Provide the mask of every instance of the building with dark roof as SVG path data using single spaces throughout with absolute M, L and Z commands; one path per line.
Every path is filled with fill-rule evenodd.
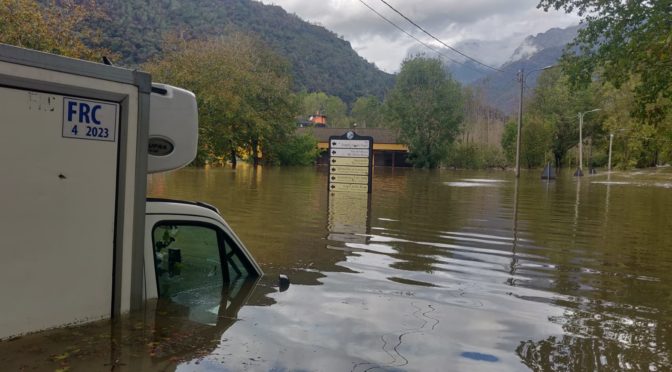
M 398 141 L 398 133 L 396 130 L 384 128 L 359 128 L 355 129 L 349 128 L 320 128 L 316 127 L 310 128 L 296 128 L 296 134 L 301 135 L 310 133 L 318 140 L 318 149 L 325 150 L 329 148 L 329 138 L 332 136 L 340 136 L 349 131 L 353 131 L 360 136 L 371 136 L 373 140 L 374 166 L 386 166 L 399 167 L 410 166 L 407 161 L 409 149 L 407 145 Z M 329 154 L 324 151 L 318 160 L 318 164 L 328 164 Z

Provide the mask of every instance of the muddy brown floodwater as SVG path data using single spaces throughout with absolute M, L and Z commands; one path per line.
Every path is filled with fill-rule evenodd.
M 539 171 L 523 173 L 518 183 L 509 172 L 431 171 L 375 168 L 371 198 L 328 194 L 326 171 L 314 168 L 252 168 L 243 166 L 236 170 L 217 168 L 183 170 L 149 177 L 150 196 L 198 200 L 216 205 L 268 274 L 258 281 L 234 283 L 222 293 L 207 293 L 194 309 L 165 300 L 151 301 L 145 310 L 119 319 L 35 334 L 0 343 L 1 370 L 228 371 L 453 371 L 556 371 L 625 370 L 672 371 L 672 169 L 594 175 L 577 180 L 567 170 L 552 182 L 541 181 Z M 277 291 L 277 274 L 288 274 L 292 283 L 286 292 Z

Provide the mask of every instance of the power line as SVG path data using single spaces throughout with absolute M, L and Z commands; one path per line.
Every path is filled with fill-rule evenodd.
M 387 18 L 362 0 L 359 0 L 362 4 L 381 18 L 393 26 L 418 42 L 427 48 L 435 52 L 439 55 L 455 63 L 462 65 L 482 74 L 483 72 L 482 70 L 478 70 L 468 65 L 463 62 L 458 61 L 450 57 L 426 43 L 422 41 Z
M 453 51 L 478 64 L 490 69 L 500 72 L 505 72 L 505 71 L 488 65 L 470 56 L 447 44 L 430 33 L 423 28 L 384 0 L 379 0 L 407 21 L 438 42 Z
M 447 56 L 442 53 L 438 50 L 420 40 L 387 18 L 373 8 L 362 0 L 359 0 L 360 2 L 373 12 L 386 21 L 396 28 L 415 40 L 429 49 L 443 56 L 453 62 L 456 63 L 462 64 L 462 63 Z

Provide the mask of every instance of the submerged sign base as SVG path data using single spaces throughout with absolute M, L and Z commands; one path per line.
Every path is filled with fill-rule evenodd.
M 330 157 L 329 164 L 329 191 L 340 192 L 338 191 L 367 193 L 371 193 L 373 156 L 373 138 L 369 136 L 359 136 L 354 131 L 350 131 L 341 136 L 331 136 L 329 140 L 329 153 Z

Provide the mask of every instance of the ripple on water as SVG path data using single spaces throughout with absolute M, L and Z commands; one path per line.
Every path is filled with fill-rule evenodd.
M 268 337 L 248 337 L 246 347 L 267 342 L 272 350 L 260 353 L 268 360 L 277 360 L 297 369 L 317 369 L 305 355 L 328 354 L 333 366 L 360 366 L 358 370 L 438 370 L 448 365 L 457 370 L 491 370 L 497 357 L 497 370 L 596 369 L 613 370 L 669 365 L 670 346 L 665 337 L 671 328 L 668 294 L 672 280 L 672 260 L 669 212 L 672 208 L 672 172 L 616 172 L 575 180 L 568 171 L 552 183 L 539 183 L 538 172 L 523 174 L 517 182 L 508 173 L 447 171 L 431 172 L 377 168 L 374 177 L 374 191 L 357 235 L 341 231 L 318 232 L 326 227 L 325 175 L 293 173 L 287 170 L 265 172 L 252 193 L 238 188 L 220 209 L 246 213 L 234 226 L 251 226 L 243 237 L 261 261 L 277 260 L 292 267 L 295 256 L 316 262 L 314 269 L 322 273 L 318 287 L 296 281 L 288 291 L 272 295 L 279 303 L 256 313 L 273 315 L 269 322 L 240 322 L 236 339 L 246 332 L 255 336 L 263 329 L 270 330 Z M 288 346 L 279 358 L 275 345 Z M 437 326 L 421 314 L 442 321 Z
M 452 181 L 450 182 L 444 182 L 445 185 L 453 187 L 460 187 L 464 188 L 473 187 L 495 187 L 498 185 L 494 183 L 478 182 L 474 182 L 456 181 Z

